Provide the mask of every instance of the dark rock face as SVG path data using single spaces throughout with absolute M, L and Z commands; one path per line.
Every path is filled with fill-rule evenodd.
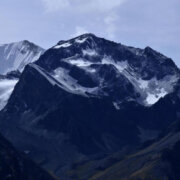
M 12 71 L 8 73 L 7 73 L 6 77 L 10 79 L 17 78 L 15 79 L 19 79 L 21 75 L 21 74 L 18 70 L 16 71 Z
M 170 165 L 172 174 L 169 174 L 169 179 L 172 179 L 172 176 L 173 178 L 178 180 L 180 177 L 180 165 L 179 161 L 180 163 L 179 159 L 180 155 L 179 157 L 180 147 L 180 141 L 178 141 L 174 146 L 172 149 L 165 149 L 163 152 L 162 157 L 163 161 L 168 162 Z
M 23 154 L 22 153 L 18 153 L 11 144 L 0 135 L 0 179 L 5 180 L 50 180 L 56 180 L 47 173 L 30 160 Z
M 129 47 L 97 37 L 91 34 L 86 34 L 68 41 L 61 41 L 55 46 L 45 52 L 36 63 L 27 65 L 23 72 L 6 106 L 0 113 L 0 127 L 2 134 L 14 144 L 16 148 L 22 151 L 28 151 L 31 158 L 44 167 L 51 170 L 63 179 L 68 179 L 66 171 L 70 169 L 73 163 L 91 160 L 94 156 L 98 157 L 106 154 L 113 153 L 127 149 L 135 149 L 142 143 L 156 139 L 163 131 L 178 119 L 179 106 L 179 70 L 170 58 L 168 58 L 148 47 L 144 49 Z

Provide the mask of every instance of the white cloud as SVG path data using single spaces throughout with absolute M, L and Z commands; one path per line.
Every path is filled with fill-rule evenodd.
M 63 17 L 61 15 L 66 18 L 68 17 L 71 22 L 75 26 L 72 30 L 75 28 L 75 32 L 71 33 L 73 38 L 74 37 L 88 32 L 89 29 L 93 30 L 93 32 L 94 32 L 98 31 L 96 29 L 101 26 L 104 30 L 103 32 L 99 33 L 100 34 L 106 34 L 108 38 L 114 40 L 117 27 L 116 26 L 117 14 L 119 13 L 115 13 L 119 10 L 119 7 L 125 2 L 130 0 L 87 0 L 89 1 L 81 0 L 40 0 L 42 1 L 44 6 L 47 13 L 54 13 L 52 12 L 58 13 L 59 17 Z M 87 22 L 79 23 L 86 18 L 87 16 Z M 74 17 L 79 17 L 77 21 L 77 18 L 74 23 L 73 21 Z M 85 26 L 87 28 L 84 28 L 84 24 Z M 97 18 L 99 19 L 97 22 Z M 79 24 L 79 26 L 76 25 Z
M 53 12 L 66 8 L 70 5 L 68 0 L 41 0 L 45 8 L 46 12 Z
M 118 16 L 114 13 L 109 14 L 106 18 L 105 16 L 104 22 L 106 26 L 106 31 L 108 38 L 113 39 L 115 39 L 115 35 L 117 28 L 116 26 L 117 22 L 116 22 L 118 18 Z
M 83 34 L 88 33 L 88 32 L 84 27 L 78 26 L 75 28 L 75 32 L 72 36 L 72 37 L 76 37 Z
M 104 11 L 109 11 L 120 6 L 121 5 L 126 1 L 128 0 L 92 0 L 93 3 L 99 10 Z

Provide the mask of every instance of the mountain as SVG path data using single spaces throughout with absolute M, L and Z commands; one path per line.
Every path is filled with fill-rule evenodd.
M 44 49 L 26 40 L 23 41 L 14 43 L 6 44 L 4 44 L 0 45 L 0 74 L 6 75 L 8 72 L 19 70 L 21 73 L 26 65 L 35 61 L 43 54 L 44 50 Z
M 0 179 L 3 180 L 55 180 L 55 178 L 51 177 L 48 173 L 39 167 L 33 162 L 26 157 L 25 154 L 17 152 L 11 144 L 0 135 Z
M 44 50 L 36 45 L 28 41 L 22 41 L 20 42 L 1 45 L 0 46 L 0 95 L 0 110 L 2 110 L 7 103 L 8 100 L 20 76 L 20 74 L 23 70 L 26 65 L 35 61 L 43 54 Z
M 28 156 L 48 170 L 52 171 L 62 179 L 74 179 L 66 173 L 73 168 L 73 164 L 92 161 L 95 157 L 100 159 L 105 156 L 119 152 L 124 155 L 138 151 L 138 147 L 143 143 L 154 140 L 159 137 L 165 129 L 178 120 L 179 104 L 179 99 L 178 90 L 180 83 L 180 72 L 178 68 L 172 60 L 149 47 L 142 49 L 130 47 L 101 38 L 97 37 L 92 34 L 86 34 L 67 41 L 62 41 L 45 52 L 37 61 L 26 66 L 20 77 L 5 108 L 0 113 L 0 129 L 4 136 L 13 143 L 16 148 L 21 151 L 29 151 Z

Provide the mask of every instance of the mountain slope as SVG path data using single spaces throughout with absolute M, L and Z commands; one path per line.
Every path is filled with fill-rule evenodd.
M 26 66 L 6 106 L 0 113 L 0 129 L 4 136 L 13 143 L 18 150 L 24 151 L 28 150 L 31 158 L 47 169 L 50 169 L 62 179 L 70 179 L 66 173 L 72 166 L 74 162 L 79 162 L 91 160 L 94 156 L 99 157 L 119 151 L 123 151 L 125 155 L 129 149 L 135 149 L 142 143 L 157 138 L 160 133 L 172 123 L 177 120 L 178 105 L 173 105 L 171 95 L 176 92 L 179 85 L 179 70 L 172 60 L 148 47 L 144 49 L 132 48 L 97 37 L 91 34 L 86 34 L 79 37 L 66 41 L 61 41 L 55 46 L 46 51 L 35 63 Z M 165 102 L 166 106 L 162 106 Z
M 94 180 L 107 180 L 111 179 L 116 180 L 159 180 L 163 179 L 172 180 L 179 180 L 179 153 L 180 133 L 175 134 L 169 134 L 160 140 L 144 149 L 140 150 L 135 153 L 122 156 L 117 153 L 103 159 L 97 159 L 85 162 L 80 164 L 76 164 L 69 173 L 71 179 L 77 179 L 81 180 L 85 179 Z
M 7 141 L 0 135 L 0 179 L 5 180 L 55 180 L 55 178 L 51 177 L 49 174 L 39 167 L 34 163 L 22 154 L 17 152 L 9 142 Z
M 0 45 L 0 74 L 6 74 L 9 72 L 18 70 L 22 72 L 25 66 L 26 65 L 35 61 L 43 54 L 44 51 L 45 50 L 30 42 L 25 40 L 26 41 L 24 41 L 13 43 L 8 44 Z
M 174 119 L 174 122 L 165 128 L 164 130 L 158 138 L 151 141 L 147 141 L 139 146 L 141 147 L 133 150 L 133 152 L 127 154 L 121 152 L 115 153 L 109 156 L 101 158 L 95 158 L 90 161 L 86 161 L 82 163 L 76 164 L 72 167 L 71 171 L 68 172 L 71 179 L 74 179 L 107 180 L 111 179 L 116 180 L 158 180 L 162 179 L 174 180 L 178 180 L 180 177 L 179 169 L 180 165 L 179 161 L 180 139 L 180 118 L 179 114 L 180 108 L 180 100 L 179 95 L 180 89 L 179 82 L 174 92 L 168 95 L 164 98 L 159 101 L 153 108 L 157 109 L 157 113 L 164 115 L 161 118 L 165 120 L 168 116 L 170 119 Z
M 119 180 L 156 180 L 164 179 L 171 180 L 178 180 L 180 177 L 179 169 L 180 165 L 179 161 L 180 139 L 180 133 L 179 131 L 175 133 L 171 132 L 156 142 L 145 148 L 133 154 L 131 154 L 121 159 L 116 156 L 114 158 L 114 162 L 108 167 L 103 168 L 103 164 L 96 168 L 96 173 L 87 179 L 94 180 L 110 180 L 108 179 Z M 79 172 L 78 167 L 74 172 Z M 86 169 L 86 173 L 89 171 Z M 82 167 L 79 169 L 83 169 Z M 98 162 L 95 163 L 98 164 Z M 80 179 L 82 178 L 77 178 Z

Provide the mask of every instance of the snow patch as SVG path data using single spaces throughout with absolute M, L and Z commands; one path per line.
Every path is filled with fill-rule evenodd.
M 91 56 L 98 56 L 98 54 L 95 50 L 87 49 L 88 50 L 84 50 L 82 51 L 84 56 L 86 55 Z
M 156 103 L 159 99 L 164 97 L 164 96 L 168 94 L 168 92 L 167 92 L 162 88 L 159 93 L 155 94 L 152 94 L 148 93 L 147 96 L 146 101 L 148 105 L 152 105 Z
M 98 87 L 92 88 L 87 88 L 82 86 L 78 84 L 77 80 L 73 78 L 69 75 L 69 71 L 62 68 L 59 68 L 55 70 L 54 71 L 52 74 L 53 77 L 65 87 L 70 91 L 76 94 L 80 94 L 86 96 L 88 96 L 87 93 L 90 94 L 96 95 L 98 90 Z
M 118 110 L 120 110 L 120 108 L 117 102 L 113 102 L 114 107 Z
M 139 85 L 139 86 L 141 89 L 145 89 L 148 88 L 149 81 L 146 81 L 139 78 L 137 81 Z
M 88 39 L 86 38 L 82 39 L 76 39 L 75 42 L 78 43 L 83 43 Z
M 65 48 L 69 47 L 73 44 L 67 43 L 63 43 L 65 44 L 57 45 L 55 46 L 54 49 Z
M 114 65 L 118 70 L 119 72 L 123 72 L 126 68 L 127 70 L 128 64 L 128 62 L 126 61 L 116 62 L 110 57 L 104 57 L 102 60 L 102 64 Z
M 74 59 L 68 61 L 68 62 L 73 65 L 75 65 L 79 67 L 89 66 L 93 64 L 94 63 L 92 63 L 89 61 L 87 61 L 83 59 L 75 59 L 73 60 Z
M 143 80 L 139 78 L 137 81 L 137 83 L 136 87 L 139 86 L 139 90 L 138 90 L 141 95 L 144 99 L 144 105 L 149 106 L 155 104 L 159 99 L 164 97 L 168 94 L 172 92 L 174 88 L 174 84 L 178 81 L 179 78 L 175 75 L 169 76 L 171 75 L 169 75 L 160 80 L 158 80 L 155 78 L 153 78 L 149 80 Z M 138 89 L 137 87 L 136 89 Z

